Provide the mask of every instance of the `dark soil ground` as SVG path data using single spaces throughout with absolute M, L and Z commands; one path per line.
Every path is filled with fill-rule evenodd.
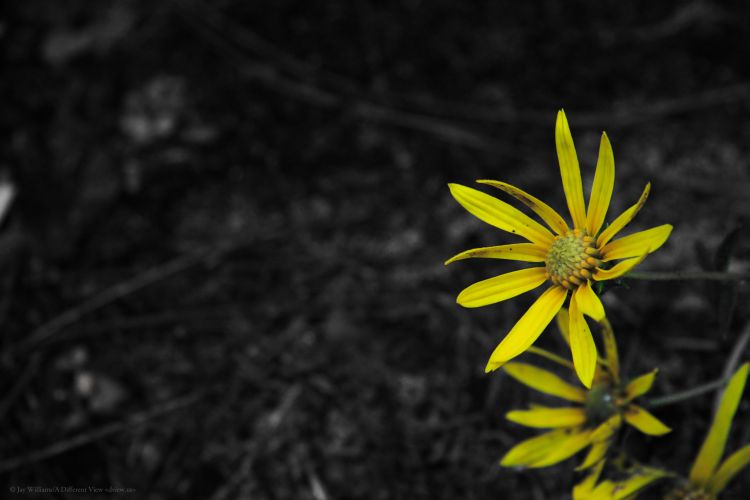
M 612 215 L 633 203 L 648 180 L 653 193 L 632 229 L 670 223 L 676 227 L 669 242 L 640 268 L 644 270 L 750 269 L 750 190 L 750 9 L 745 2 L 472 2 L 311 2 L 31 0 L 6 4 L 0 25 L 2 60 L 0 182 L 16 193 L 0 232 L 0 497 L 12 498 L 11 488 L 130 488 L 116 493 L 65 490 L 37 495 L 55 498 L 254 499 L 564 499 L 575 479 L 572 460 L 547 470 L 524 472 L 500 469 L 497 461 L 515 442 L 534 433 L 503 420 L 504 412 L 541 399 L 500 373 L 483 374 L 488 355 L 536 295 L 532 293 L 496 306 L 464 311 L 453 300 L 467 284 L 518 267 L 497 261 L 441 264 L 448 257 L 469 247 L 510 242 L 509 237 L 471 218 L 449 195 L 446 183 L 492 178 L 508 181 L 564 209 L 552 132 L 557 108 L 566 108 L 583 166 L 585 186 L 591 185 L 600 132 L 606 129 L 615 149 L 617 176 Z M 746 284 L 630 281 L 604 295 L 628 374 L 661 368 L 652 395 L 671 394 L 721 377 L 731 353 L 749 359 L 736 345 L 750 322 Z M 675 431 L 661 440 L 630 434 L 620 444 L 638 460 L 686 474 L 710 423 L 715 394 L 654 410 Z M 729 452 L 750 441 L 750 397 L 745 396 L 728 443 Z M 748 473 L 734 481 L 724 498 L 744 498 L 750 487 Z M 539 344 L 563 352 L 548 331 Z

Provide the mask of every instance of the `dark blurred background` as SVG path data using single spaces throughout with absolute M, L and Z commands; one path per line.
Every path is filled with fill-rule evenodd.
M 499 373 L 482 373 L 490 352 L 534 298 L 535 293 L 479 310 L 463 310 L 453 302 L 458 291 L 474 281 L 519 267 L 498 261 L 442 264 L 447 257 L 470 247 L 511 242 L 510 237 L 472 218 L 450 197 L 445 183 L 492 177 L 518 185 L 565 212 L 553 139 L 556 110 L 566 108 L 581 161 L 585 187 L 591 184 L 601 130 L 607 130 L 615 150 L 617 177 L 610 218 L 634 202 L 648 180 L 653 191 L 633 230 L 670 222 L 676 227 L 670 240 L 641 270 L 709 269 L 749 271 L 750 242 L 742 227 L 750 214 L 750 8 L 745 1 L 627 2 L 274 1 L 30 0 L 5 4 L 0 27 L 2 113 L 0 267 L 0 497 L 15 486 L 131 488 L 118 493 L 52 492 L 53 498 L 256 499 L 407 499 L 565 498 L 574 480 L 573 460 L 548 470 L 524 472 L 500 469 L 498 459 L 516 442 L 535 433 L 503 420 L 506 411 L 544 400 Z M 719 378 L 735 351 L 750 318 L 744 284 L 629 281 L 603 296 L 630 376 L 660 367 L 653 395 L 664 395 Z M 686 474 L 710 423 L 714 394 L 654 411 L 676 431 L 661 440 L 629 434 L 618 444 L 639 460 Z M 746 396 L 727 445 L 729 452 L 750 441 Z M 734 482 L 724 498 L 741 498 L 750 488 L 747 474 Z M 539 344 L 564 354 L 552 331 Z

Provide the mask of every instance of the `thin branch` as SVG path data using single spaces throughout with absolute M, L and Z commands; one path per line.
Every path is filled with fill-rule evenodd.
M 448 101 L 431 97 L 427 102 L 423 97 L 400 93 L 393 93 L 373 95 L 351 79 L 309 62 L 265 39 L 257 33 L 233 20 L 214 5 L 200 0 L 173 0 L 179 11 L 205 35 L 210 31 L 215 35 L 212 43 L 220 42 L 224 49 L 229 47 L 247 61 L 246 53 L 269 62 L 274 73 L 286 72 L 291 78 L 281 77 L 282 87 L 268 86 L 270 90 L 285 91 L 284 87 L 298 86 L 297 90 L 304 90 L 303 95 L 327 94 L 341 99 L 344 103 L 357 102 L 381 108 L 378 113 L 382 116 L 388 116 L 390 112 L 411 114 L 422 119 L 437 119 L 456 128 L 458 121 L 487 124 L 524 124 L 546 127 L 550 126 L 550 111 L 542 109 L 519 109 L 506 106 L 488 106 L 484 104 Z M 635 103 L 605 112 L 575 111 L 576 123 L 579 127 L 598 128 L 628 127 L 674 115 L 737 102 L 750 102 L 750 86 L 745 82 L 707 90 L 686 96 L 658 100 L 646 103 Z M 398 108 L 409 108 L 412 113 Z
M 216 257 L 226 250 L 220 249 L 214 249 L 181 256 L 164 264 L 159 265 L 142 272 L 127 280 L 117 284 L 96 294 L 89 299 L 68 310 L 39 326 L 20 342 L 10 349 L 10 353 L 17 353 L 31 350 L 37 345 L 47 340 L 65 328 L 75 323 L 85 316 L 115 301 L 156 283 L 205 261 Z
M 17 377 L 16 381 L 0 402 L 0 421 L 2 421 L 6 414 L 18 397 L 24 394 L 27 387 L 37 373 L 40 363 L 41 357 L 41 353 L 34 353 L 26 367 L 19 377 Z
M 652 408 L 659 407 L 681 402 L 701 395 L 722 387 L 729 381 L 729 378 L 723 378 L 691 388 L 684 391 L 648 400 L 647 405 Z
M 658 272 L 641 271 L 639 272 L 629 272 L 623 278 L 654 281 L 725 281 L 729 282 L 750 280 L 750 274 L 744 273 L 735 273 L 707 271 L 680 271 Z
M 491 135 L 472 130 L 476 126 L 523 124 L 548 127 L 552 119 L 549 110 L 519 109 L 505 107 L 488 107 L 482 104 L 449 102 L 431 97 L 426 105 L 424 99 L 402 94 L 374 95 L 352 80 L 309 63 L 263 38 L 245 26 L 239 25 L 214 6 L 198 0 L 173 0 L 178 12 L 200 36 L 219 49 L 220 55 L 228 59 L 244 77 L 270 90 L 316 106 L 341 110 L 361 119 L 421 132 L 453 144 L 479 150 L 499 153 L 504 151 Z M 576 112 L 576 122 L 579 126 L 593 128 L 632 126 L 671 115 L 723 104 L 750 100 L 750 85 L 743 83 L 706 91 L 681 98 L 663 100 L 604 112 Z
M 91 431 L 81 433 L 73 437 L 56 443 L 40 450 L 30 452 L 24 455 L 7 459 L 0 461 L 0 473 L 4 473 L 20 467 L 56 456 L 134 427 L 140 426 L 158 417 L 192 405 L 204 397 L 206 393 L 202 392 L 175 399 L 159 405 L 149 410 L 136 413 L 126 420 L 105 425 Z
M 741 358 L 750 340 L 750 322 L 747 322 L 743 331 L 736 341 L 724 367 L 723 376 L 726 380 L 729 380 L 737 369 Z M 722 395 L 720 391 L 716 396 L 714 404 L 714 415 L 719 408 Z
M 263 86 L 270 90 L 318 107 L 342 110 L 359 119 L 387 124 L 428 134 L 450 143 L 485 151 L 500 151 L 496 141 L 489 136 L 480 134 L 453 120 L 436 117 L 428 114 L 406 111 L 378 103 L 361 91 L 355 92 L 358 87 L 350 83 L 345 86 L 337 85 L 331 90 L 310 82 L 311 78 L 305 73 L 299 74 L 301 70 L 294 71 L 295 75 L 291 77 L 283 74 L 283 70 L 288 68 L 289 64 L 281 64 L 277 58 L 268 63 L 261 62 L 246 55 L 226 39 L 225 30 L 218 32 L 210 25 L 206 26 L 205 17 L 198 18 L 185 10 L 181 11 L 192 28 L 209 43 L 220 49 L 220 54 L 234 65 L 238 72 L 245 78 Z M 293 57 L 289 56 L 283 61 L 296 61 Z

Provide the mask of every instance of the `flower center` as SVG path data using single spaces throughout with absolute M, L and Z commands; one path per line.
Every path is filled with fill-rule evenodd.
M 594 385 L 590 391 L 588 391 L 584 405 L 587 422 L 596 426 L 606 421 L 617 412 L 617 407 L 616 402 L 609 384 Z
M 547 278 L 555 284 L 571 290 L 576 288 L 591 278 L 593 270 L 601 264 L 601 254 L 595 244 L 595 239 L 587 234 L 585 230 L 576 229 L 564 235 L 557 236 L 548 251 L 546 261 Z

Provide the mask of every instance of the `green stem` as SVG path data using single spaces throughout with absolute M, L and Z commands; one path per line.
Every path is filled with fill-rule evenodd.
M 652 408 L 657 407 L 664 406 L 676 403 L 710 392 L 723 386 L 729 381 L 729 377 L 728 377 L 703 384 L 684 391 L 657 398 L 651 398 L 646 405 Z
M 714 271 L 676 271 L 666 272 L 632 271 L 623 276 L 626 278 L 656 281 L 685 281 L 689 280 L 696 281 L 737 281 L 750 280 L 750 274 L 746 273 L 733 273 Z
M 741 281 L 750 279 L 750 274 L 703 271 L 684 271 L 662 272 L 653 272 L 643 271 L 641 272 L 629 272 L 623 277 L 633 279 L 657 281 L 685 281 L 689 280 L 698 281 Z
M 536 354 L 568 368 L 572 370 L 574 369 L 573 363 L 563 358 L 543 349 L 532 346 L 527 349 L 528 352 Z

